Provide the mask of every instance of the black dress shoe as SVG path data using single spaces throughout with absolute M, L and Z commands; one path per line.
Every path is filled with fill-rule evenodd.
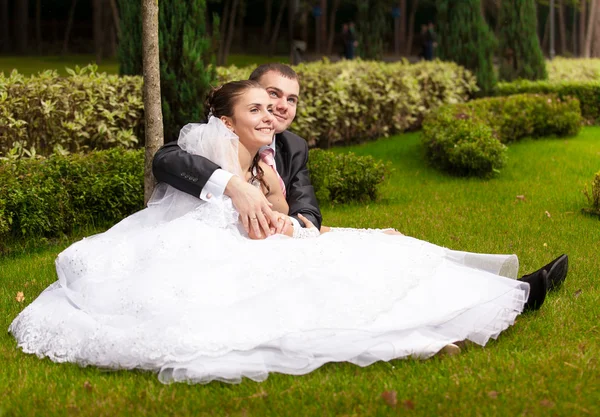
M 532 276 L 536 274 L 540 274 L 543 269 L 548 273 L 548 291 L 553 290 L 559 287 L 565 280 L 567 275 L 568 269 L 568 257 L 565 253 L 548 264 L 536 271 L 531 274 L 525 275 L 519 279 L 527 282 L 527 278 Z
M 549 284 L 548 275 L 546 270 L 542 269 L 520 279 L 530 284 L 530 290 L 528 299 L 524 306 L 524 312 L 537 310 L 541 307 L 545 300 Z
M 547 265 L 542 268 L 548 272 L 549 285 L 548 290 L 551 291 L 561 286 L 565 280 L 567 275 L 568 269 L 568 257 L 565 253 L 551 262 Z

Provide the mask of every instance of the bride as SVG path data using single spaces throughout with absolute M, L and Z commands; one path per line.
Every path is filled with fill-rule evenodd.
M 263 240 L 249 239 L 228 196 L 206 202 L 160 184 L 147 208 L 120 222 L 106 232 L 78 241 L 57 256 L 56 265 L 58 279 L 18 315 L 9 328 L 22 351 L 53 360 L 114 369 L 143 369 L 155 371 L 162 382 L 183 381 L 205 383 L 215 380 L 236 383 L 245 377 L 262 382 L 271 371 L 295 375 L 306 374 L 328 362 L 348 361 L 363 367 L 377 361 L 411 357 L 428 358 L 455 341 L 470 340 L 483 346 L 513 324 L 533 292 L 545 291 L 545 272 L 529 282 L 517 281 L 518 263 L 515 255 L 487 255 L 453 251 L 406 236 L 392 236 L 377 230 L 340 229 L 321 235 L 314 227 L 300 233 L 289 229 Z M 260 160 L 259 149 L 272 141 L 274 129 L 268 93 L 255 81 L 231 82 L 212 92 L 207 101 L 212 114 L 207 124 L 188 125 L 182 129 L 178 144 L 188 152 L 204 156 L 262 189 L 284 217 L 287 209 L 276 173 Z

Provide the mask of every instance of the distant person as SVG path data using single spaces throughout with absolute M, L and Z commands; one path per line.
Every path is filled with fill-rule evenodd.
M 340 47 L 341 56 L 344 58 L 349 59 L 348 56 L 348 44 L 350 37 L 349 26 L 346 22 L 342 26 L 341 34 L 339 39 L 341 48 Z
M 355 26 L 354 22 L 350 22 L 348 25 L 348 34 L 349 32 L 348 41 L 348 49 L 347 47 L 348 56 L 345 57 L 348 59 L 354 59 L 355 55 L 355 52 L 358 45 L 357 35 Z
M 426 54 L 425 59 L 429 61 L 433 60 L 435 55 L 435 49 L 437 46 L 437 34 L 436 34 L 433 22 L 429 22 L 427 28 L 427 32 L 425 37 L 426 39 Z
M 427 53 L 428 31 L 428 25 L 424 24 L 421 25 L 420 40 L 420 44 L 421 46 L 419 54 L 419 58 L 426 59 L 427 59 Z

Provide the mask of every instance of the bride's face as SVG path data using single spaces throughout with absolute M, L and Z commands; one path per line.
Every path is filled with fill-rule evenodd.
M 266 90 L 257 88 L 251 88 L 238 97 L 233 108 L 233 118 L 226 117 L 222 118 L 223 122 L 239 137 L 241 143 L 250 151 L 258 150 L 260 147 L 268 145 L 272 142 L 274 134 L 274 117 L 272 113 L 272 105 Z

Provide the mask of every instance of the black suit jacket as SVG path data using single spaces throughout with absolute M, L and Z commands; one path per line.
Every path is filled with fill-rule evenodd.
M 304 223 L 296 216 L 300 213 L 311 221 L 319 229 L 321 225 L 322 218 L 311 182 L 306 164 L 308 159 L 308 147 L 306 141 L 292 132 L 285 131 L 276 135 L 276 153 L 275 157 L 277 169 L 286 186 L 286 197 L 289 207 L 289 215 L 296 218 L 302 224 Z M 177 145 L 177 140 L 164 145 L 155 155 L 153 162 L 153 173 L 158 181 L 165 182 L 178 189 L 194 196 L 199 197 L 204 186 L 214 171 L 220 168 L 217 164 L 201 156 L 189 154 Z

